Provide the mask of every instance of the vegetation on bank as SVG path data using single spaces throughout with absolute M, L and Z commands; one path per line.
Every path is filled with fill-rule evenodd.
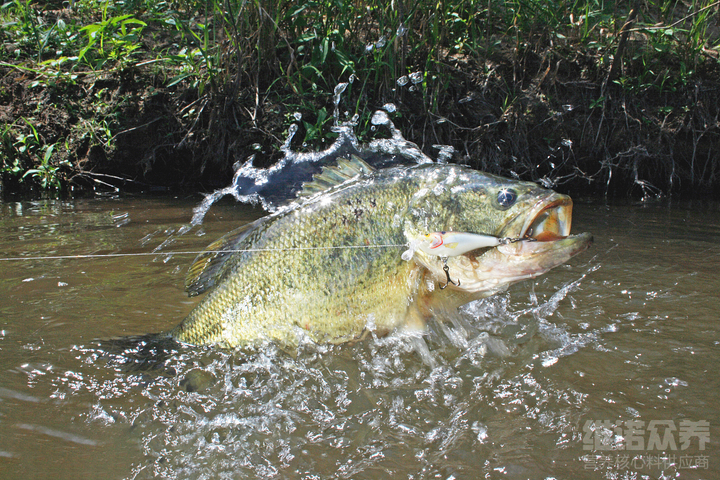
M 0 6 L 0 133 L 1 181 L 6 190 L 60 193 L 75 190 L 168 186 L 208 188 L 229 183 L 235 163 L 256 154 L 256 163 L 273 163 L 297 113 L 303 114 L 295 148 L 321 148 L 332 140 L 332 93 L 336 84 L 354 79 L 342 100 L 341 117 L 359 116 L 357 132 L 361 140 L 387 133 L 370 128 L 371 112 L 392 101 L 397 107 L 393 118 L 404 135 L 433 156 L 435 143 L 455 146 L 456 160 L 487 171 L 538 181 L 552 188 L 601 192 L 633 192 L 644 196 L 676 192 L 718 191 L 720 176 L 720 0 L 652 0 L 621 2 L 594 0 L 532 0 L 479 2 L 474 0 L 312 0 L 305 2 L 258 0 L 105 0 L 48 1 L 12 0 Z

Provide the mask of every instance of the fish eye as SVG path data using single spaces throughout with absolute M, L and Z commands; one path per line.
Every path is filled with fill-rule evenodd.
M 517 198 L 517 193 L 513 189 L 507 188 L 503 188 L 498 192 L 497 201 L 501 208 L 508 208 L 512 206 L 516 202 Z

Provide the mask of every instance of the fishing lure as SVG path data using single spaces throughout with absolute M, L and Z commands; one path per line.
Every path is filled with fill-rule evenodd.
M 465 232 L 446 232 L 442 231 L 429 233 L 422 238 L 418 245 L 418 249 L 429 255 L 434 255 L 442 257 L 451 257 L 461 255 L 473 250 L 481 248 L 494 247 L 503 243 L 503 239 L 490 235 L 469 233 Z
M 462 232 L 433 232 L 423 236 L 418 243 L 417 248 L 427 254 L 439 256 L 443 262 L 443 270 L 446 275 L 446 284 L 440 285 L 440 289 L 444 289 L 451 283 L 456 286 L 460 286 L 460 281 L 458 278 L 457 283 L 450 278 L 449 269 L 447 262 L 448 257 L 457 256 L 479 248 L 485 248 L 500 245 L 501 241 L 498 237 L 487 235 Z
M 443 262 L 443 270 L 446 274 L 447 280 L 446 284 L 439 287 L 442 289 L 446 288 L 450 283 L 457 286 L 461 285 L 459 278 L 457 283 L 451 280 L 447 263 L 448 258 L 461 255 L 476 249 L 494 247 L 526 240 L 530 241 L 534 240 L 528 236 L 520 238 L 502 238 L 490 235 L 470 233 L 466 232 L 441 231 L 427 234 L 415 241 L 410 251 L 417 249 L 427 254 L 440 257 Z M 403 258 L 407 257 L 404 253 Z

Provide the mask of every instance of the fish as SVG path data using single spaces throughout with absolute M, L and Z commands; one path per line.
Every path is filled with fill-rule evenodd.
M 170 334 L 178 342 L 196 345 L 213 345 L 229 349 L 271 342 L 292 348 L 307 340 L 320 344 L 336 344 L 360 340 L 370 333 L 379 336 L 402 330 L 415 331 L 424 329 L 429 320 L 472 301 L 497 294 L 516 282 L 537 277 L 587 249 L 593 241 L 591 233 L 571 234 L 572 198 L 538 186 L 534 183 L 508 179 L 458 165 L 435 163 L 375 169 L 355 155 L 326 167 L 306 184 L 295 200 L 272 213 L 231 232 L 209 245 L 194 261 L 185 280 L 189 295 L 206 295 Z M 450 256 L 437 256 L 428 248 L 412 248 L 434 232 L 464 232 L 469 235 L 452 237 L 481 239 L 477 248 Z

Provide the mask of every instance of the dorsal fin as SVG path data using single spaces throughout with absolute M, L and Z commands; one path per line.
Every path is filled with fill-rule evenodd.
M 198 255 L 189 269 L 185 281 L 185 289 L 191 297 L 202 293 L 213 287 L 224 275 L 229 265 L 227 262 L 233 255 L 248 235 L 268 217 L 264 217 L 256 221 L 242 226 L 230 232 L 206 247 L 203 252 Z
M 375 170 L 358 156 L 352 155 L 350 159 L 342 158 L 338 158 L 336 166 L 326 166 L 322 168 L 322 172 L 313 176 L 313 180 L 304 184 L 302 190 L 297 193 L 298 197 L 306 197 L 331 188 L 359 175 L 370 173 Z

